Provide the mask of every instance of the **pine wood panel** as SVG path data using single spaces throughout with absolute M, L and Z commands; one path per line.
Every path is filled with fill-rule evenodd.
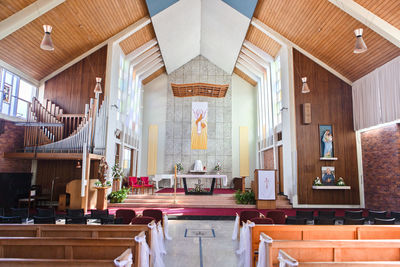
M 93 91 L 96 83 L 94 78 L 101 77 L 102 79 L 102 87 L 104 93 L 104 80 L 106 68 L 107 52 L 107 46 L 105 46 L 52 78 L 45 83 L 44 98 L 50 100 L 57 105 L 64 109 L 64 113 L 83 114 L 85 110 L 85 104 L 88 104 L 90 99 L 96 97 Z M 100 102 L 104 98 L 102 93 L 100 96 Z
M 229 84 L 221 85 L 215 84 L 201 83 L 181 84 L 177 84 L 171 83 L 171 87 L 174 95 L 176 97 L 185 97 L 200 96 L 213 97 L 220 98 L 225 97 L 227 91 L 229 87 Z
M 153 80 L 162 74 L 166 72 L 165 66 L 163 66 L 152 74 L 142 81 L 143 85 L 145 85 Z
M 138 48 L 147 42 L 155 38 L 155 33 L 152 24 L 149 24 L 126 39 L 119 44 L 121 48 L 125 54 L 126 55 L 130 53 Z
M 392 44 L 388 41 L 326 0 L 260 0 L 256 8 L 254 16 L 260 20 L 265 24 L 325 63 L 352 81 L 357 80 L 381 65 L 400 55 L 400 49 Z M 368 48 L 367 52 L 360 54 L 354 54 L 353 51 L 355 41 L 354 28 L 364 28 L 364 39 Z
M 296 50 L 293 51 L 294 63 L 295 102 L 296 120 L 296 131 L 298 164 L 298 196 L 299 204 L 359 204 L 359 189 L 355 132 L 353 128 L 352 103 L 352 95 L 351 86 L 347 84 Z M 351 186 L 351 190 L 313 190 L 312 187 L 313 180 L 317 177 L 321 177 L 321 166 L 335 166 L 335 178 L 344 177 L 346 185 Z M 338 161 L 321 161 L 320 158 L 319 124 L 332 124 L 333 128 L 333 149 Z M 305 125 L 302 122 L 302 104 L 311 102 L 312 112 L 312 123 Z M 311 92 L 307 94 L 301 94 L 302 83 L 300 78 L 305 76 L 308 78 L 308 82 Z
M 277 42 L 271 38 L 266 35 L 255 27 L 251 25 L 250 26 L 246 36 L 246 40 L 247 40 L 255 45 L 264 51 L 268 54 L 275 58 L 279 51 L 281 47 L 281 45 Z
M 119 32 L 128 26 L 149 14 L 144 0 L 130 1 L 132 0 L 120 0 L 116 1 L 102 0 L 68 0 L 13 33 L 0 41 L 0 58 L 17 68 L 37 79 L 43 78 L 47 75 Z M 55 48 L 53 52 L 45 51 L 39 48 L 43 35 L 43 24 L 48 24 L 53 26 L 52 36 Z
M 355 2 L 356 2 L 376 15 L 396 27 L 400 29 L 400 1 L 396 0 L 355 0 Z
M 256 86 L 257 84 L 257 82 L 252 79 L 246 74 L 236 67 L 235 67 L 233 72 L 243 79 L 249 83 L 253 86 Z
M 34 2 L 36 1 L 34 0 L 2 0 L 4 1 L 0 1 L 0 20 L 3 20 L 16 13 L 20 11 Z

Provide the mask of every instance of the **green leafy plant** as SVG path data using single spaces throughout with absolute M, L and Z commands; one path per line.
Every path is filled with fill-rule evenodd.
M 317 177 L 313 182 L 313 186 L 322 186 L 323 185 L 319 177 Z
M 184 170 L 183 165 L 181 162 L 177 162 L 179 163 L 176 163 L 176 167 L 177 171 L 183 171 Z
M 241 190 L 237 190 L 235 193 L 235 197 L 237 205 L 238 204 L 255 204 L 255 195 L 253 191 L 248 191 L 242 192 Z
M 108 196 L 109 201 L 110 199 L 110 203 L 121 203 L 126 199 L 128 195 L 129 189 L 124 187 L 124 188 L 120 189 L 122 190 L 111 192 Z
M 120 167 L 118 163 L 116 163 L 112 168 L 112 175 L 113 179 L 116 179 L 117 180 L 122 178 L 123 176 L 123 171 L 121 167 Z
M 346 186 L 346 185 L 343 178 L 341 176 L 336 183 L 337 186 Z

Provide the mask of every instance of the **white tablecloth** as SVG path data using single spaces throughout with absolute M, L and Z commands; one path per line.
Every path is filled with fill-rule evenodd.
M 180 174 L 176 176 L 178 177 L 176 178 L 191 178 L 198 179 L 207 178 L 205 179 L 221 178 L 223 181 L 223 185 L 226 186 L 227 186 L 227 176 L 225 175 L 209 174 L 205 175 L 207 174 Z

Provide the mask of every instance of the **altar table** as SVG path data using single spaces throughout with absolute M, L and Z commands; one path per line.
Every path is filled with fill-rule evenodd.
M 170 187 L 173 187 L 174 185 L 174 174 L 156 174 L 154 175 L 156 176 L 152 177 L 152 180 L 156 182 L 156 187 L 158 191 L 159 188 L 159 184 L 158 186 L 159 181 L 163 180 L 164 179 L 169 179 L 170 181 Z
M 214 174 L 180 174 L 176 175 L 177 179 L 182 178 L 184 186 L 185 194 L 188 195 L 212 195 L 214 190 L 215 182 L 216 179 L 219 178 L 223 180 L 223 185 L 227 187 L 227 177 L 226 175 Z M 208 179 L 212 179 L 212 182 L 210 191 L 206 192 L 189 192 L 187 186 L 186 179 L 190 178 L 188 179 L 203 179 L 205 178 Z

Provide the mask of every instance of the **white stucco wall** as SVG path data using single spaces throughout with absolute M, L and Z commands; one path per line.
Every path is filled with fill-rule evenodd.
M 232 77 L 232 144 L 232 162 L 233 168 L 232 173 L 232 177 L 239 177 L 240 172 L 239 167 L 239 126 L 247 126 L 249 131 L 249 161 L 250 179 L 246 179 L 246 187 L 250 187 L 251 180 L 253 180 L 257 154 L 256 146 L 257 134 L 257 105 L 256 94 L 257 96 L 256 88 L 251 85 L 235 74 Z

